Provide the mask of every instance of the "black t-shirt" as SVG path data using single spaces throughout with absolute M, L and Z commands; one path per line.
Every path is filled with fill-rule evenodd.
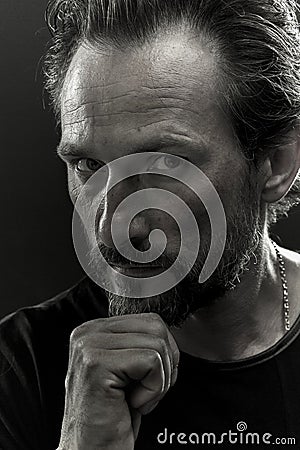
M 280 439 L 275 448 L 300 448 L 300 317 L 290 331 L 276 344 L 266 351 L 250 358 L 233 362 L 212 362 L 181 353 L 177 383 L 169 391 L 153 412 L 143 418 L 135 449 L 140 450 L 150 450 L 165 448 L 212 448 L 214 440 L 219 448 L 261 448 Z M 67 370 L 69 338 L 73 329 L 86 321 L 107 316 L 107 300 L 102 290 L 86 277 L 76 286 L 52 299 L 37 306 L 24 308 L 0 321 L 0 450 L 55 450 L 58 446 L 64 407 L 64 383 Z M 295 438 L 296 444 L 288 444 L 288 438 Z

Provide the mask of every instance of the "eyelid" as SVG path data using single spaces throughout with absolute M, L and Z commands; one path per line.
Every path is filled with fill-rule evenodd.
M 68 166 L 79 178 L 84 179 L 88 178 L 105 165 L 102 161 L 99 161 L 95 159 L 86 157 L 74 157 L 68 161 L 67 164 Z M 80 161 L 83 161 L 81 160 L 92 161 L 93 161 L 99 164 L 99 168 L 96 170 L 88 170 L 90 169 L 84 170 L 79 170 L 77 166 Z
M 83 159 L 84 158 L 79 158 L 71 157 L 73 158 L 69 158 L 65 160 L 66 163 L 68 167 L 69 167 L 73 170 L 77 169 L 76 168 L 76 163 L 77 165 L 79 161 Z
M 85 156 L 87 157 L 71 157 L 67 158 L 67 163 L 71 165 L 74 165 L 80 161 L 85 160 L 93 161 L 99 163 L 101 165 L 105 165 L 105 163 L 97 159 L 89 157 Z
M 85 159 L 93 160 L 98 162 L 101 164 L 105 165 L 105 162 L 102 161 L 94 157 L 82 154 L 83 155 L 77 154 L 71 154 L 73 153 L 65 154 L 61 154 L 57 153 L 58 157 L 67 163 L 71 163 L 74 161 Z
M 190 161 L 190 159 L 188 157 L 172 153 L 168 153 L 166 152 L 162 155 L 158 155 L 155 159 L 155 161 L 160 158 L 168 156 L 168 157 L 172 157 L 177 158 L 180 160 L 181 159 L 188 161 Z
M 167 156 L 170 157 L 178 158 L 180 162 L 180 159 L 182 159 L 186 161 L 191 162 L 189 158 L 181 155 L 177 155 L 172 153 L 164 153 L 166 154 L 156 156 L 150 164 L 150 169 L 158 160 Z
M 103 167 L 107 164 L 102 161 L 94 158 L 93 158 L 86 156 L 65 155 L 63 159 L 66 164 L 79 175 L 81 174 L 81 175 L 85 173 L 84 171 L 80 171 L 76 170 L 76 165 L 79 161 L 84 160 L 90 160 L 94 161 L 98 163 Z M 153 156 L 152 160 L 153 161 L 149 162 L 149 166 L 147 170 L 151 169 L 156 163 L 160 159 L 167 156 L 182 159 L 186 161 L 191 162 L 191 161 L 188 157 L 181 155 L 177 155 L 173 153 L 169 153 L 165 152 L 163 155 L 159 155 Z

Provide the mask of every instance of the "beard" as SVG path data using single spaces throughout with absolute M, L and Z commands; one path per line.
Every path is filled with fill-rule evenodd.
M 136 298 L 119 295 L 106 291 L 109 304 L 109 317 L 131 314 L 150 313 L 157 313 L 169 327 L 180 327 L 190 315 L 202 308 L 210 306 L 225 297 L 228 292 L 235 289 L 244 273 L 249 270 L 250 262 L 256 259 L 256 253 L 262 243 L 263 227 L 259 202 L 258 189 L 250 170 L 235 190 L 236 194 L 226 212 L 227 228 L 227 237 L 222 257 L 215 271 L 206 282 L 199 284 L 199 277 L 210 247 L 210 238 L 209 233 L 202 239 L 197 259 L 193 267 L 181 282 L 168 291 L 151 297 Z M 130 263 L 115 249 L 107 247 L 100 242 L 90 253 L 90 265 L 96 272 L 99 268 L 97 257 L 99 249 L 103 256 L 111 265 L 126 264 Z M 176 258 L 164 254 L 159 258 L 159 265 L 166 269 L 172 265 Z

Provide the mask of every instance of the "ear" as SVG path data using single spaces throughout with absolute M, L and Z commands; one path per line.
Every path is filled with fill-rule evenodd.
M 293 131 L 290 142 L 281 146 L 269 155 L 264 162 L 261 169 L 265 175 L 261 198 L 267 203 L 273 203 L 278 201 L 285 196 L 291 187 L 297 175 L 300 168 L 300 142 L 299 129 Z

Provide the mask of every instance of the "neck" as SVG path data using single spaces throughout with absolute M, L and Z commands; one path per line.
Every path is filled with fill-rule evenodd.
M 172 331 L 180 350 L 195 356 L 211 360 L 237 360 L 252 356 L 261 352 L 275 344 L 284 334 L 282 303 L 282 290 L 281 281 L 278 270 L 278 263 L 276 253 L 272 243 L 267 234 L 256 254 L 257 261 L 250 261 L 249 270 L 245 272 L 238 286 L 216 302 L 209 306 L 202 308 L 187 319 L 181 328 L 173 328 Z

